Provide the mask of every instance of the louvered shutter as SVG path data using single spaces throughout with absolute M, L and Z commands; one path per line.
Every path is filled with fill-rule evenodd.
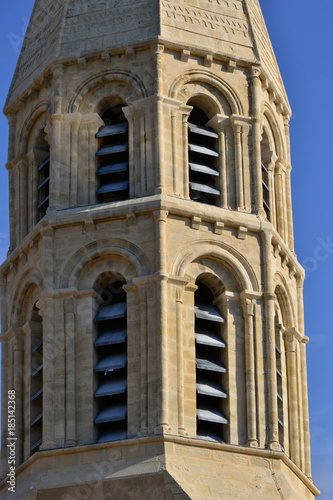
M 102 203 L 128 199 L 129 195 L 129 168 L 128 145 L 128 124 L 126 120 L 121 122 L 101 127 L 96 136 L 99 141 L 99 148 L 96 154 L 98 163 L 97 175 L 98 179 L 98 188 L 96 193 L 99 201 Z M 120 115 L 117 120 L 124 120 L 123 114 Z
M 197 438 L 213 441 L 222 441 L 223 432 L 221 426 L 228 424 L 228 420 L 223 413 L 223 401 L 228 397 L 222 386 L 223 378 L 226 373 L 226 369 L 221 360 L 222 356 L 220 351 L 227 348 L 221 337 L 219 325 L 225 322 L 219 311 L 214 305 L 195 301 L 195 332 L 196 354 L 196 382 L 197 404 Z
M 127 324 L 126 319 L 127 311 L 126 298 L 110 305 L 101 305 L 94 319 L 97 326 L 98 335 L 95 342 L 95 346 L 97 353 L 97 361 L 94 369 L 97 379 L 98 386 L 95 392 L 95 398 L 97 402 L 98 410 L 95 420 L 99 435 L 98 442 L 105 442 L 126 439 L 127 435 Z

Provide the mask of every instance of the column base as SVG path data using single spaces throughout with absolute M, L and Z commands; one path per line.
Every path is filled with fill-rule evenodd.
M 40 447 L 40 451 L 50 450 L 51 449 L 55 449 L 56 447 L 56 442 L 54 441 L 46 441 L 42 443 Z
M 246 444 L 246 446 L 254 448 L 258 448 L 258 441 L 255 439 L 251 439 L 253 440 L 248 440 Z
M 270 444 L 269 442 L 268 448 L 271 450 L 277 451 L 281 451 L 282 452 L 280 444 L 277 442 L 271 442 Z

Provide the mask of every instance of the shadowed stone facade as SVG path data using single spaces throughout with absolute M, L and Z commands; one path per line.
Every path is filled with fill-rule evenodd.
M 311 479 L 310 449 L 303 302 L 304 272 L 294 253 L 290 175 L 289 104 L 257 0 L 122 0 L 36 0 L 5 108 L 9 123 L 9 141 L 10 249 L 1 269 L 2 341 L 2 478 L 7 475 L 7 392 L 16 392 L 16 494 L 8 493 L 6 479 L 0 484 L 0 498 L 48 500 L 88 499 L 266 499 L 310 500 L 319 494 Z M 96 319 L 104 306 L 103 295 L 113 283 L 120 283 L 126 296 L 126 439 L 100 442 L 97 367 L 104 350 L 98 349 L 99 327 Z M 199 439 L 200 418 L 198 379 L 200 340 L 197 329 L 197 295 L 202 288 L 211 290 L 213 311 L 222 325 L 212 345 L 223 346 L 219 367 L 223 374 L 219 439 Z M 109 118 L 121 113 L 126 127 L 127 167 L 116 165 L 127 172 L 126 194 L 111 203 L 101 199 L 101 188 L 107 188 L 99 171 L 111 167 L 100 162 L 98 155 Z M 199 127 L 206 141 L 215 140 L 215 166 L 200 165 L 200 176 L 213 171 L 215 198 L 206 193 L 199 202 L 193 194 L 196 188 L 191 140 L 193 113 L 204 114 L 208 122 Z

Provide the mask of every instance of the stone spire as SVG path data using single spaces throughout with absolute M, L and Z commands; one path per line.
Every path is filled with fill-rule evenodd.
M 196 49 L 205 53 L 209 52 L 222 59 L 234 59 L 239 64 L 260 64 L 276 95 L 289 107 L 287 98 L 258 0 L 145 0 L 139 4 L 134 0 L 124 0 L 120 3 L 116 0 L 97 0 L 93 2 L 86 0 L 36 0 L 29 25 L 6 103 L 5 111 L 34 85 L 38 85 L 38 80 L 57 62 L 68 64 L 78 59 L 93 57 L 101 53 L 110 52 L 124 46 L 139 46 L 148 41 L 171 42 L 177 47 Z

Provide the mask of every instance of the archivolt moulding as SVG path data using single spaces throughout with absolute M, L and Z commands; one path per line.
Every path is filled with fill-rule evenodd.
M 103 98 L 109 95 L 116 95 L 123 98 L 128 105 L 139 99 L 146 98 L 146 92 L 143 84 L 139 77 L 127 71 L 115 70 L 109 70 L 94 75 L 89 78 L 78 87 L 68 105 L 68 113 L 73 113 L 80 112 L 83 114 L 95 112 L 97 103 Z
M 35 268 L 29 268 L 24 273 L 19 281 L 14 294 L 12 304 L 10 324 L 22 326 L 29 318 L 28 315 L 28 307 L 31 305 L 29 299 L 34 295 L 33 303 L 37 301 L 40 297 L 43 289 L 43 279 L 39 270 Z
M 82 248 L 73 255 L 66 264 L 60 274 L 60 279 L 59 288 L 75 287 L 77 289 L 92 288 L 97 277 L 104 271 L 114 271 L 124 276 L 128 280 L 132 279 L 139 276 L 150 274 L 150 264 L 148 259 L 144 253 L 135 245 L 124 240 L 118 239 L 106 239 L 93 242 Z
M 256 276 L 252 268 L 244 256 L 229 246 L 221 242 L 213 242 L 209 240 L 201 240 L 196 242 L 192 243 L 181 250 L 176 259 L 173 266 L 173 275 L 184 277 L 187 274 L 189 266 L 194 262 L 204 259 L 214 260 L 225 266 L 231 271 L 241 290 L 254 291 L 259 292 L 259 284 Z
M 276 152 L 277 156 L 284 158 L 286 157 L 285 145 L 281 131 L 275 115 L 273 109 L 267 104 L 269 103 L 264 103 L 262 112 L 262 116 L 265 117 L 270 127 L 270 129 L 276 144 Z
M 24 154 L 28 153 L 31 148 L 29 145 L 31 133 L 33 129 L 38 123 L 40 120 L 40 127 L 38 127 L 37 136 L 41 129 L 44 129 L 51 114 L 51 104 L 47 101 L 42 101 L 34 108 L 27 118 L 23 124 L 19 135 L 18 152 L 20 154 Z
M 192 69 L 179 76 L 171 85 L 169 89 L 169 97 L 180 100 L 182 96 L 181 93 L 186 85 L 194 83 L 209 85 L 218 91 L 227 101 L 231 109 L 231 114 L 235 114 L 242 115 L 244 111 L 241 101 L 232 87 L 220 77 L 210 71 L 202 69 L 198 70 Z M 223 113 L 222 108 L 219 112 Z
M 293 306 L 293 302 L 290 291 L 285 279 L 281 274 L 278 272 L 274 275 L 275 285 L 276 283 L 275 292 L 280 307 L 284 325 L 285 328 L 291 328 L 296 326 L 296 320 L 295 311 Z

